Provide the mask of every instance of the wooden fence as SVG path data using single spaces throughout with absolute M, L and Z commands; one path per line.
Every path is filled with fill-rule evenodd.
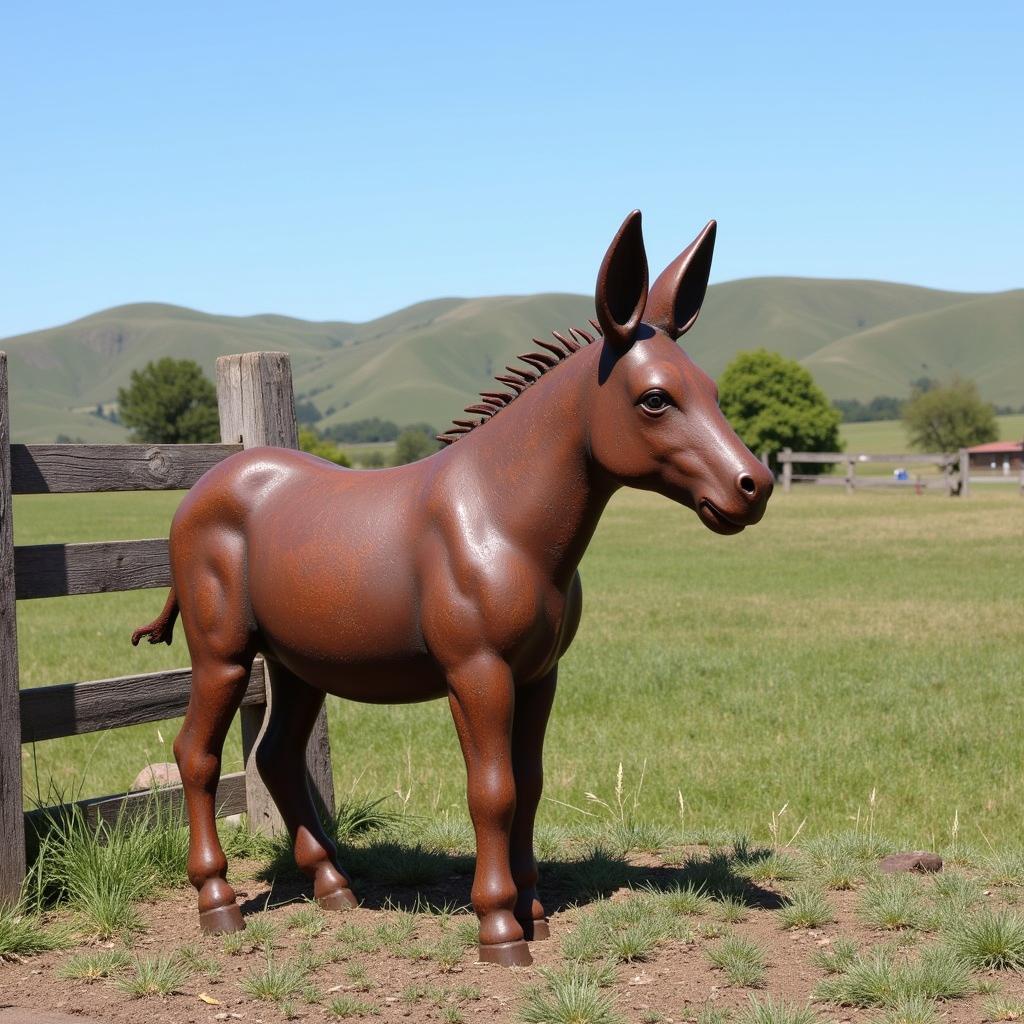
M 822 485 L 844 485 L 847 493 L 853 493 L 859 487 L 883 486 L 905 488 L 914 488 L 939 484 L 951 494 L 967 496 L 969 489 L 969 458 L 965 448 L 954 454 L 941 453 L 927 454 L 873 454 L 822 452 L 794 452 L 786 447 L 778 455 L 784 492 L 788 493 L 795 481 L 806 482 Z M 918 473 L 908 473 L 907 479 L 897 479 L 892 476 L 856 476 L 856 465 L 874 462 L 894 464 L 900 466 L 934 466 L 941 471 L 930 476 Z M 845 466 L 845 474 L 841 475 L 794 473 L 794 464 L 839 464 Z
M 0 837 L 0 901 L 17 901 L 25 871 L 25 820 L 54 809 L 24 813 L 21 764 L 22 744 L 172 718 L 185 713 L 192 679 L 188 668 L 123 677 L 19 689 L 16 601 L 58 596 L 169 587 L 168 539 L 20 546 L 13 545 L 13 494 L 70 493 L 188 488 L 213 465 L 244 448 L 265 445 L 298 447 L 290 361 L 284 353 L 250 353 L 217 359 L 217 389 L 222 443 L 197 445 L 10 445 L 7 356 L 0 351 Z M 251 828 L 269 834 L 284 827 L 254 765 L 254 751 L 267 717 L 269 688 L 263 660 L 256 658 L 240 712 L 245 770 L 222 777 L 218 794 L 220 816 L 247 811 Z M 184 798 L 179 785 L 151 793 L 126 793 L 78 801 L 90 821 L 148 810 L 154 798 L 176 813 Z M 321 710 L 307 749 L 307 766 L 313 795 L 327 812 L 334 813 L 334 796 L 325 713 Z M 126 646 L 134 622 L 123 623 Z

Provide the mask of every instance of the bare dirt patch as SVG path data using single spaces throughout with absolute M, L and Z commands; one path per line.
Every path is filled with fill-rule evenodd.
M 236 862 L 233 874 L 251 927 L 238 939 L 200 935 L 191 888 L 177 888 L 140 907 L 147 931 L 130 939 L 105 942 L 78 940 L 66 949 L 0 964 L 0 1006 L 56 1011 L 114 1024 L 230 1022 L 253 1024 L 290 1019 L 316 1021 L 344 1019 L 403 1021 L 514 1021 L 531 985 L 544 984 L 543 969 L 566 966 L 561 943 L 608 900 L 614 904 L 643 898 L 642 885 L 661 891 L 687 879 L 686 870 L 653 855 L 638 855 L 612 868 L 607 880 L 582 886 L 570 863 L 549 865 L 552 939 L 532 944 L 534 966 L 510 970 L 476 962 L 469 903 L 470 863 L 465 857 L 449 857 L 449 873 L 430 885 L 409 886 L 362 883 L 363 904 L 351 913 L 322 915 L 305 901 L 306 887 L 294 878 L 272 884 L 259 878 L 263 864 Z M 827 892 L 836 921 L 818 928 L 783 930 L 777 912 L 785 885 L 747 884 L 741 920 L 726 921 L 720 904 L 713 902 L 693 917 L 681 918 L 678 934 L 663 940 L 644 960 L 615 965 L 613 983 L 605 989 L 621 1019 L 647 1023 L 693 1020 L 710 1007 L 734 1011 L 746 1006 L 752 996 L 805 1005 L 826 975 L 812 957 L 844 937 L 863 950 L 902 941 L 913 947 L 936 941 L 934 935 L 871 929 L 857 914 L 858 892 Z M 143 960 L 183 955 L 189 967 L 169 995 L 134 997 L 117 984 L 135 973 L 128 967 L 93 982 L 66 977 L 69 962 L 84 955 L 119 949 Z M 762 950 L 766 968 L 763 982 L 750 988 L 734 985 L 706 959 L 706 948 L 725 935 L 747 938 Z M 266 974 L 268 965 L 301 965 L 293 989 L 276 1000 L 255 997 L 252 980 Z M 985 993 L 936 1004 L 941 1019 L 956 1024 L 985 1021 Z M 1024 998 L 1024 978 L 1014 970 L 973 974 L 975 981 L 1008 997 Z M 822 1002 L 815 1006 L 824 1019 L 853 1023 L 880 1019 L 882 1011 L 837 1007 Z M 985 897 L 991 906 L 1006 906 L 1003 894 L 990 888 Z M 63 911 L 47 917 L 51 926 L 70 921 Z M 263 930 L 264 942 L 253 946 L 255 920 Z M 683 850 L 666 859 L 680 864 Z M 934 883 L 921 879 L 922 890 Z

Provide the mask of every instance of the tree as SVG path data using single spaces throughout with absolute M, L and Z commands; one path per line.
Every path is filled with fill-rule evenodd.
M 423 430 L 416 427 L 407 427 L 398 435 L 393 458 L 393 465 L 397 466 L 416 461 L 436 452 L 438 448 L 438 442 Z
M 756 454 L 768 450 L 773 469 L 777 468 L 776 454 L 784 447 L 805 451 L 841 451 L 839 432 L 841 415 L 815 383 L 810 373 L 798 363 L 762 348 L 758 350 L 738 353 L 718 380 L 721 410 L 747 446 Z M 815 473 L 829 470 L 827 466 L 813 464 L 797 468 L 801 472 Z
M 216 393 L 213 383 L 205 377 L 200 366 L 194 361 L 163 358 L 131 373 L 129 387 L 118 389 L 118 401 L 121 421 L 133 429 L 133 440 L 144 443 L 211 443 L 220 439 Z
M 955 376 L 948 384 L 931 386 L 924 390 L 916 388 L 904 407 L 903 420 L 912 446 L 925 451 L 950 453 L 962 448 L 998 439 L 998 429 L 994 407 L 982 400 L 975 383 Z

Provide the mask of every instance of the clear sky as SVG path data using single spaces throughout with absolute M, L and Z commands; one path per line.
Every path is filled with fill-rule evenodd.
M 653 270 L 659 270 L 712 215 L 721 222 L 713 281 L 765 274 L 879 278 L 969 291 L 1024 286 L 1024 4 L 1017 2 L 706 3 L 357 3 L 32 3 L 11 0 L 0 15 L 0 336 L 36 329 L 128 301 L 166 301 L 231 314 L 274 312 L 310 318 L 363 320 L 436 296 L 591 290 L 601 255 L 626 211 L 640 206 Z

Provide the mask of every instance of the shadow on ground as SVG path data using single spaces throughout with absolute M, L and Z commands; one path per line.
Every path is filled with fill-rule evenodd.
M 549 913 L 586 905 L 609 896 L 623 888 L 663 891 L 692 887 L 714 898 L 730 898 L 750 907 L 776 909 L 786 902 L 779 894 L 756 885 L 741 873 L 743 868 L 769 855 L 770 851 L 705 851 L 692 854 L 679 866 L 658 865 L 650 854 L 627 859 L 596 846 L 576 857 L 541 861 L 540 897 Z M 392 840 L 378 840 L 362 846 L 341 846 L 340 861 L 353 880 L 353 888 L 365 908 L 416 911 L 469 908 L 474 858 L 465 854 L 441 852 Z M 243 913 L 254 913 L 269 907 L 311 899 L 311 884 L 298 873 L 289 853 L 281 852 L 258 876 L 271 884 L 270 892 L 242 903 Z

